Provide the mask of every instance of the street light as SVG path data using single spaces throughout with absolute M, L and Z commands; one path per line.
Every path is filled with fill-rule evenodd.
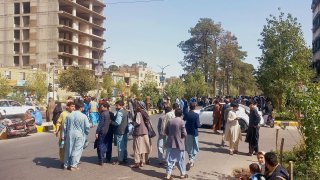
M 169 66 L 171 65 L 161 66 L 159 65 L 157 66 L 161 68 L 161 74 L 160 81 L 162 85 L 162 95 L 164 92 L 164 79 L 165 81 L 164 74 L 164 69 L 168 67 Z
M 104 50 L 99 51 L 98 56 L 98 62 L 95 64 L 97 64 L 95 68 L 95 76 L 96 76 L 98 80 L 97 85 L 97 92 L 96 99 L 99 100 L 100 98 L 100 83 L 102 75 L 103 67 L 101 65 L 102 60 L 101 59 L 103 54 L 106 50 L 110 48 L 111 47 L 107 47 L 103 49 Z M 115 62 L 110 62 L 113 63 Z

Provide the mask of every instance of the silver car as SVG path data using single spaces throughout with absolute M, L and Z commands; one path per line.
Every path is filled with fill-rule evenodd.
M 199 114 L 200 118 L 200 122 L 202 125 L 213 126 L 213 119 L 214 105 L 211 105 L 207 106 L 198 110 L 195 110 L 195 112 Z M 249 122 L 249 117 L 247 113 L 251 112 L 250 111 L 250 108 L 244 105 L 240 104 L 239 103 L 239 108 L 237 112 L 236 111 L 237 116 L 241 118 L 238 122 L 239 122 L 241 129 L 242 132 L 246 132 L 248 128 Z M 261 125 L 265 123 L 264 122 L 261 111 L 258 111 L 259 114 L 261 119 L 260 123 Z

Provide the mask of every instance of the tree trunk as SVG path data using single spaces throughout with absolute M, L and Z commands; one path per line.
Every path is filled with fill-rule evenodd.
M 212 91 L 213 93 L 214 98 L 216 95 L 216 78 L 214 77 L 213 76 L 212 81 L 213 87 L 212 85 L 213 89 Z

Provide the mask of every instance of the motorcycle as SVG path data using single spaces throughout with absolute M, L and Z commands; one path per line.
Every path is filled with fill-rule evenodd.
M 267 114 L 264 115 L 265 125 L 270 127 L 271 128 L 275 127 L 274 126 L 274 122 L 275 120 L 273 115 L 271 114 L 267 115 Z

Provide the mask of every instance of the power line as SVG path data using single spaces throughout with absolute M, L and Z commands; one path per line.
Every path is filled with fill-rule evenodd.
M 106 2 L 107 5 L 111 5 L 122 4 L 129 4 L 144 3 L 156 2 L 159 1 L 157 2 L 164 1 L 166 0 L 136 0 L 134 1 L 125 1 L 113 2 L 109 2 L 111 3 Z

